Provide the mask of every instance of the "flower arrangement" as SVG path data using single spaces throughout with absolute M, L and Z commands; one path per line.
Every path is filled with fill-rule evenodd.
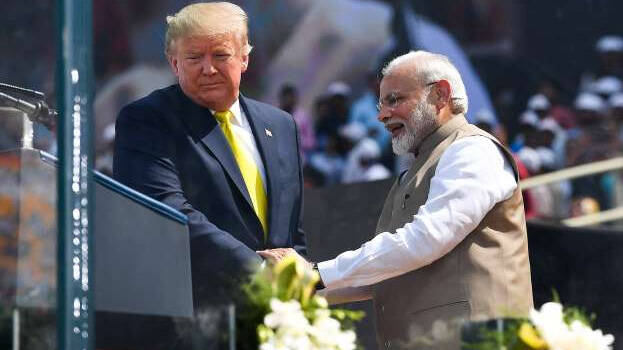
M 504 331 L 485 331 L 483 335 L 483 341 L 475 344 L 468 345 L 467 348 L 480 350 L 493 349 L 530 350 L 611 350 L 615 338 L 609 334 L 605 334 L 599 329 L 593 330 L 591 326 L 594 315 L 588 317 L 577 308 L 564 308 L 559 302 L 549 302 L 542 305 L 539 310 L 531 310 L 529 318 L 510 323 Z
M 318 274 L 305 262 L 291 255 L 275 265 L 266 267 L 254 275 L 251 281 L 244 289 L 246 304 L 240 311 L 238 317 L 238 349 L 279 350 L 309 350 L 320 349 L 353 350 L 357 348 L 354 323 L 363 317 L 363 312 L 328 308 L 327 300 L 315 294 L 315 286 L 319 279 Z

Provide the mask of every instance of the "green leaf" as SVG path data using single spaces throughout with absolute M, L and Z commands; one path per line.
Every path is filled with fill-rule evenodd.
M 280 300 L 285 301 L 293 299 L 296 291 L 297 284 L 300 283 L 301 278 L 301 274 L 298 270 L 297 261 L 293 255 L 291 258 L 287 257 L 277 264 L 274 269 L 276 277 L 276 295 Z

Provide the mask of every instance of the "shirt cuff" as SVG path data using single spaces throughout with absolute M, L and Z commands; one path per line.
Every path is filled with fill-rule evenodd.
M 330 288 L 334 287 L 334 285 L 339 279 L 339 273 L 337 269 L 337 263 L 336 259 L 320 262 L 317 264 L 317 268 L 325 288 Z

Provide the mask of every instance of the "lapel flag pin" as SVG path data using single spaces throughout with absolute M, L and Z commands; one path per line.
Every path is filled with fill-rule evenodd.
M 265 129 L 265 132 L 268 137 L 272 137 L 273 136 L 271 131 L 267 129 Z

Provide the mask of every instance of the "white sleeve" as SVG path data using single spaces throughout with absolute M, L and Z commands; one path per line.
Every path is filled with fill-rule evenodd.
M 413 220 L 394 232 L 383 232 L 364 244 L 357 250 L 343 252 L 334 259 L 319 263 L 318 268 L 324 284 L 329 288 L 355 287 L 373 284 L 408 272 L 427 265 L 445 255 L 463 240 L 468 233 L 474 230 L 495 204 L 510 197 L 517 186 L 513 170 L 507 159 L 492 141 L 482 136 L 474 136 L 461 139 L 451 144 L 440 158 L 434 175 L 431 180 L 429 194 L 426 202 L 419 209 Z
M 372 290 L 371 286 L 363 286 L 359 287 L 351 287 L 335 289 L 330 289 L 326 288 L 318 291 L 317 295 L 325 297 L 330 305 L 341 304 L 345 303 L 363 301 L 367 300 L 372 299 Z

